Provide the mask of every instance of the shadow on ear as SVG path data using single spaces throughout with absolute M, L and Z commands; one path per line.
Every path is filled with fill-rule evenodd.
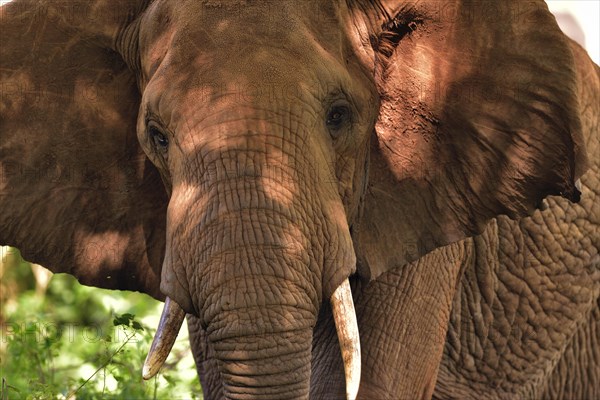
M 573 183 L 585 172 L 586 162 L 578 104 L 574 60 L 567 38 L 562 34 L 544 2 L 495 1 L 457 2 L 448 8 L 439 2 L 422 1 L 415 8 L 398 10 L 391 13 L 393 20 L 383 20 L 380 31 L 373 34 L 381 102 L 380 115 L 371 147 L 370 182 L 360 223 L 355 229 L 355 240 L 359 258 L 359 271 L 363 276 L 374 278 L 391 268 L 406 264 L 437 248 L 480 233 L 491 218 L 504 214 L 514 219 L 531 214 L 547 195 L 561 195 L 577 203 L 580 194 Z M 392 2 L 381 1 L 388 10 L 394 10 Z
M 157 298 L 163 297 L 159 290 L 160 272 L 164 249 L 166 205 L 168 200 L 159 175 L 141 150 L 136 137 L 136 123 L 140 97 L 134 77 L 119 54 L 110 47 L 123 26 L 133 19 L 142 6 L 133 1 L 106 2 L 102 1 L 53 3 L 16 1 L 1 7 L 0 30 L 2 34 L 0 48 L 2 97 L 0 107 L 0 243 L 20 248 L 25 259 L 44 265 L 55 272 L 65 272 L 75 275 L 81 283 L 100 287 L 143 291 Z

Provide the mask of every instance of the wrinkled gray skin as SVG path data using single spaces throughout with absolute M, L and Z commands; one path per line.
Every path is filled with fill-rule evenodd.
M 362 348 L 361 399 L 470 398 L 600 398 L 600 278 L 599 71 L 581 48 L 567 40 L 542 2 L 492 2 L 369 0 L 278 1 L 97 1 L 64 4 L 18 1 L 2 7 L 1 29 L 0 188 L 0 243 L 20 247 L 25 257 L 94 286 L 143 291 L 161 299 L 168 295 L 186 311 L 192 347 L 206 399 L 343 398 L 346 382 L 328 299 L 341 282 L 350 276 Z

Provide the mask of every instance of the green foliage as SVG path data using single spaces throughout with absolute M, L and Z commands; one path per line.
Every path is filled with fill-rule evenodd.
M 141 369 L 160 315 L 162 304 L 145 295 L 137 293 L 104 290 L 82 286 L 71 275 L 55 274 L 42 292 L 37 284 L 30 264 L 14 259 L 19 253 L 13 253 L 0 259 L 0 274 L 3 292 L 0 307 L 0 400 L 12 399 L 201 399 L 202 396 L 188 342 L 187 331 L 181 333 L 166 364 L 156 378 L 143 382 Z

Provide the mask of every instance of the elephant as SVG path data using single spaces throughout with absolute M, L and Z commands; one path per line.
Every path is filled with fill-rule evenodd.
M 158 372 L 185 318 L 197 369 L 206 399 L 313 399 L 596 398 L 600 396 L 600 189 L 599 160 L 600 70 L 581 47 L 562 33 L 544 1 L 380 0 L 129 0 L 49 1 L 15 0 L 1 7 L 0 244 L 18 247 L 25 258 L 91 286 L 144 292 L 166 304 L 143 370 L 145 379 Z

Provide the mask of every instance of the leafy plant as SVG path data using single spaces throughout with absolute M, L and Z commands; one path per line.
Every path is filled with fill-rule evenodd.
M 15 399 L 202 399 L 201 392 L 189 346 L 186 331 L 182 331 L 167 363 L 156 377 L 146 382 L 141 379 L 141 369 L 152 339 L 153 330 L 148 326 L 157 326 L 162 304 L 144 294 L 104 290 L 82 286 L 71 276 L 60 274 L 54 275 L 42 293 L 37 286 L 31 265 L 21 260 L 18 252 L 12 250 L 0 258 L 1 289 L 11 287 L 10 294 L 0 297 L 0 400 Z

